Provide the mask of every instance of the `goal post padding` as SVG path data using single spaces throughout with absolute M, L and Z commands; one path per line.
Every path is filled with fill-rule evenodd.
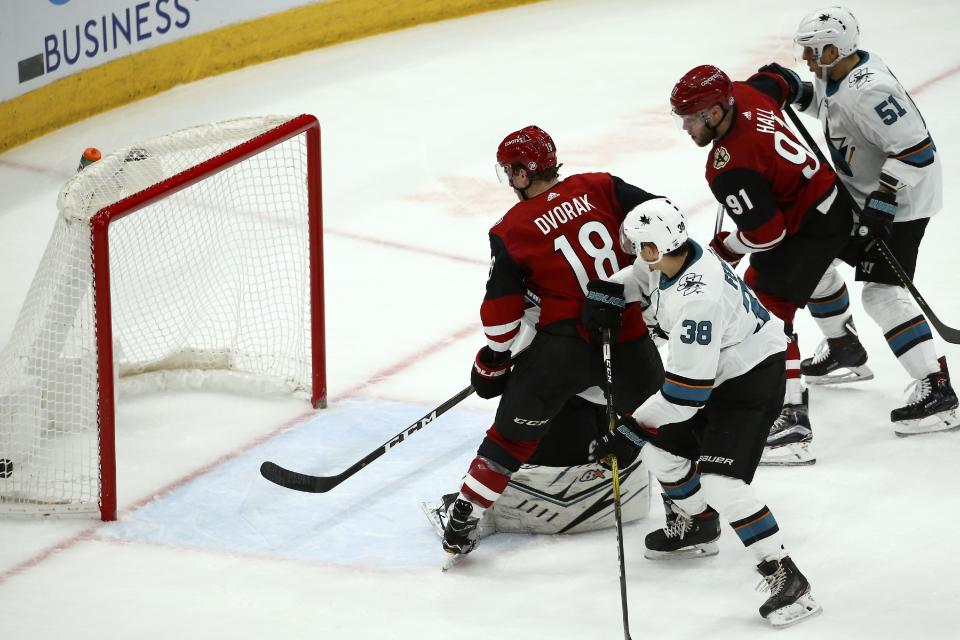
M 0 353 L 0 459 L 11 460 L 12 470 L 0 479 L 0 512 L 42 513 L 97 510 L 105 521 L 116 518 L 115 402 L 120 388 L 184 387 L 305 394 L 314 406 L 326 405 L 320 141 L 319 125 L 313 116 L 245 118 L 185 129 L 111 153 L 67 182 L 58 199 L 59 217 L 7 346 Z

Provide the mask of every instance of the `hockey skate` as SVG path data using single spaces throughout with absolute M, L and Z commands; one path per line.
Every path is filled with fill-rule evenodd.
M 448 514 L 450 506 L 456 499 L 458 495 L 457 493 L 444 494 L 439 501 L 431 502 L 425 501 L 420 503 L 422 510 L 430 523 L 434 528 L 437 533 L 442 539 L 444 535 L 444 531 L 448 520 Z M 483 538 L 496 532 L 495 524 L 488 509 L 480 520 L 477 530 L 479 534 L 479 538 Z
M 808 390 L 804 390 L 801 404 L 785 404 L 780 415 L 771 427 L 761 459 L 760 465 L 771 466 L 802 466 L 815 464 L 816 459 L 810 451 L 810 444 L 813 438 L 808 411 Z
M 474 505 L 466 500 L 457 498 L 453 503 L 448 512 L 448 517 L 444 531 L 442 547 L 449 555 L 442 568 L 446 572 L 460 557 L 468 554 L 475 549 L 479 542 L 479 518 L 472 514 Z
M 715 556 L 719 552 L 716 541 L 720 535 L 720 526 L 718 513 L 709 507 L 703 513 L 690 517 L 666 495 L 662 494 L 666 516 L 666 526 L 647 534 L 645 541 L 646 548 L 645 557 L 654 560 Z
M 941 370 L 920 380 L 915 380 L 908 388 L 911 392 L 906 405 L 891 412 L 891 420 L 895 425 L 896 436 L 905 437 L 930 433 L 954 431 L 960 429 L 960 411 L 958 411 L 958 399 L 950 383 L 945 357 L 940 357 Z
M 856 382 L 869 380 L 874 377 L 872 370 L 866 366 L 868 355 L 859 340 L 852 319 L 845 324 L 845 335 L 838 338 L 828 338 L 821 342 L 812 358 L 804 359 L 801 363 L 801 372 L 808 385 L 823 385 Z
M 788 555 L 779 560 L 768 560 L 760 563 L 757 568 L 763 578 L 757 589 L 762 592 L 769 591 L 770 596 L 759 609 L 760 615 L 777 629 L 795 624 L 822 611 L 822 607 L 815 601 L 810 593 L 810 584 Z

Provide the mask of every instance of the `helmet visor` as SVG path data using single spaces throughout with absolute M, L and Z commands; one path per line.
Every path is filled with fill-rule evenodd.
M 691 131 L 696 122 L 709 123 L 709 116 L 706 109 L 700 109 L 683 115 L 677 113 L 676 110 L 671 110 L 671 114 L 675 127 L 677 131 Z
M 497 177 L 499 183 L 512 186 L 512 176 L 513 172 L 510 166 L 497 163 L 495 165 L 495 170 Z
M 623 226 L 621 226 L 620 231 L 620 242 L 622 250 L 626 253 L 630 255 L 637 255 L 637 248 L 633 241 L 626 234 Z

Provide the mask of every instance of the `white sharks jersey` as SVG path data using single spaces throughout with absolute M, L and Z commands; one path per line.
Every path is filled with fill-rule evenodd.
M 942 167 L 936 148 L 921 114 L 904 88 L 879 57 L 864 51 L 858 51 L 861 61 L 840 82 L 825 81 L 818 77 L 814 81 L 814 100 L 805 112 L 820 118 L 837 174 L 862 208 L 867 196 L 882 182 L 898 188 L 896 221 L 906 221 L 930 217 L 939 211 L 942 205 Z
M 669 334 L 668 353 L 665 364 L 665 379 L 660 391 L 646 400 L 632 415 L 639 423 L 655 427 L 687 420 L 706 404 L 714 387 L 745 373 L 770 356 L 787 349 L 783 323 L 764 308 L 753 292 L 737 275 L 729 265 L 691 240 L 693 253 L 684 269 L 671 280 L 659 273 L 659 285 L 652 293 L 651 304 L 660 327 Z M 631 267 L 632 277 L 643 283 L 651 273 L 641 259 Z

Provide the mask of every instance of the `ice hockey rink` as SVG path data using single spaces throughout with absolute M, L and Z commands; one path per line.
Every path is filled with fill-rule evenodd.
M 0 519 L 0 637 L 16 639 L 140 638 L 574 639 L 622 637 L 616 539 L 614 530 L 562 537 L 496 535 L 448 573 L 439 571 L 445 555 L 417 503 L 454 490 L 492 417 L 495 403 L 471 398 L 326 495 L 299 494 L 267 483 L 257 472 L 263 459 L 317 475 L 340 472 L 469 383 L 468 366 L 483 340 L 478 314 L 488 263 L 487 230 L 515 200 L 494 178 L 494 152 L 504 134 L 534 122 L 552 133 L 566 174 L 600 169 L 674 199 L 687 211 L 695 235 L 707 239 L 716 209 L 703 176 L 705 153 L 674 127 L 667 108 L 672 84 L 694 64 L 714 63 L 739 80 L 771 59 L 792 64 L 792 33 L 801 16 L 817 6 L 793 1 L 666 2 L 558 0 L 415 28 L 327 48 L 189 84 L 70 126 L 0 155 L 0 344 L 6 343 L 53 226 L 57 195 L 87 145 L 107 151 L 186 126 L 249 115 L 313 113 L 322 123 L 329 395 L 330 408 L 313 412 L 305 400 L 189 392 L 146 395 L 122 401 L 118 420 L 119 518 L 112 524 L 88 518 Z M 810 391 L 816 466 L 760 469 L 753 484 L 775 513 L 791 553 L 810 580 L 825 613 L 782 633 L 792 638 L 960 638 L 960 561 L 951 545 L 960 533 L 960 495 L 956 472 L 960 432 L 897 439 L 888 420 L 909 381 L 858 302 L 860 287 L 846 268 L 857 320 L 877 378 L 867 383 Z M 915 282 L 944 322 L 960 326 L 957 241 L 960 237 L 960 139 L 955 118 L 960 92 L 960 5 L 951 0 L 852 2 L 863 31 L 861 46 L 882 56 L 918 102 L 944 161 L 945 208 L 928 227 Z M 725 525 L 718 556 L 699 561 L 657 563 L 643 559 L 643 536 L 664 522 L 656 496 L 647 519 L 624 527 L 632 638 L 760 638 L 775 633 L 756 611 L 763 601 L 752 557 Z M 803 356 L 812 355 L 821 335 L 804 311 L 797 320 Z M 940 351 L 960 371 L 960 347 L 937 340 Z

